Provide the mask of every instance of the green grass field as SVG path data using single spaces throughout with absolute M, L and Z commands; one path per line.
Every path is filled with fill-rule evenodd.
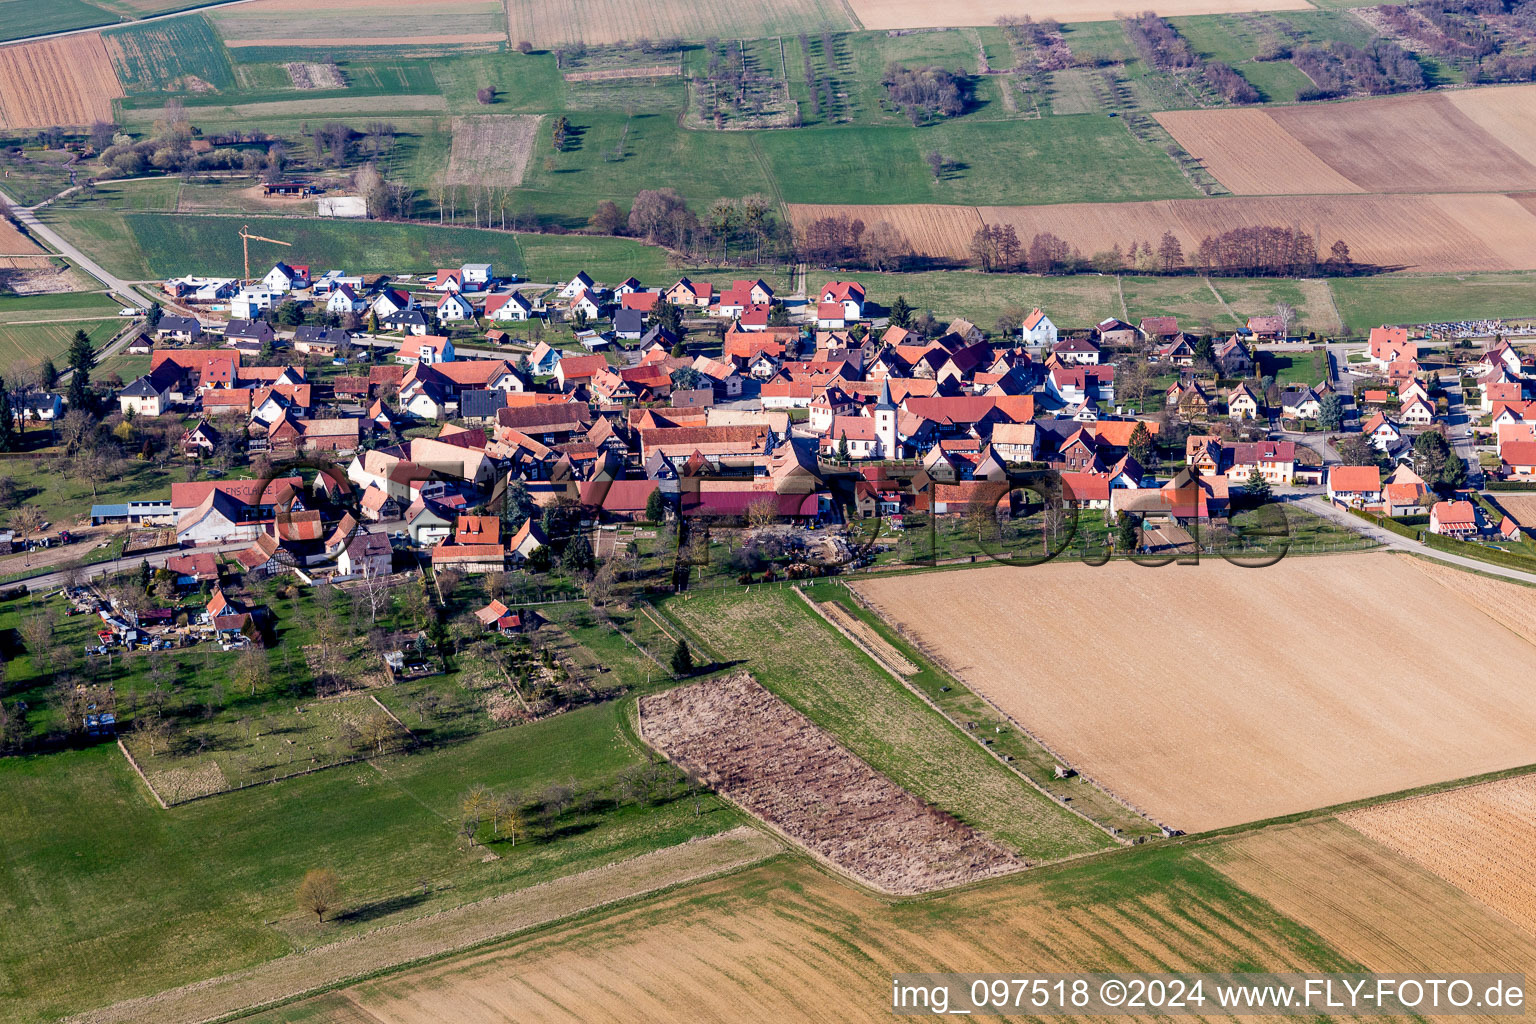
M 23 296 L 11 295 L 0 295 L 0 327 L 12 323 L 46 320 L 67 320 L 85 316 L 116 314 L 122 306 L 101 293 L 94 292 L 70 292 Z
M 50 0 L 44 4 L 37 0 L 0 0 L 0 41 L 115 23 L 118 19 L 116 15 L 100 6 L 77 0 Z
M 1344 323 L 1359 332 L 1381 324 L 1415 323 L 1491 317 L 1515 318 L 1536 315 L 1536 272 L 1514 272 L 1433 276 L 1395 275 L 1335 280 L 1332 286 Z
M 160 93 L 172 91 L 175 83 L 187 76 L 195 76 L 219 91 L 234 88 L 235 80 L 225 48 L 203 16 L 189 15 L 172 19 L 131 26 L 104 34 L 114 45 L 108 46 L 118 78 L 128 93 Z M 178 96 L 185 92 L 198 97 L 195 90 L 175 90 Z
M 742 664 L 764 685 L 831 732 L 852 751 L 911 791 L 1015 847 L 1030 859 L 1052 859 L 1108 846 L 1112 842 L 1102 833 L 1044 798 L 889 676 L 786 589 L 763 587 L 696 592 L 667 602 L 664 610 L 702 641 L 711 657 Z
M 84 329 L 98 347 L 102 345 L 124 326 L 124 322 L 115 318 L 109 320 L 71 321 L 67 320 L 32 324 L 0 323 L 0 366 L 6 374 L 18 369 L 38 366 L 45 358 L 52 358 L 59 366 L 77 329 Z

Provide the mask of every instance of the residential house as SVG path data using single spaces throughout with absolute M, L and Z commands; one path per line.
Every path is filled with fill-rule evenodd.
M 203 332 L 202 326 L 198 318 L 167 314 L 163 314 L 155 329 L 156 334 L 160 337 L 189 343 L 197 341 Z
M 1286 441 L 1263 441 L 1250 443 L 1236 443 L 1222 448 L 1225 455 L 1230 461 L 1224 474 L 1231 483 L 1241 485 L 1257 470 L 1260 477 L 1270 484 L 1290 486 L 1295 482 L 1296 468 L 1295 442 Z
M 1384 369 L 1401 360 L 1416 360 L 1418 347 L 1416 342 L 1409 341 L 1407 329 L 1402 327 L 1383 327 L 1371 328 L 1368 340 L 1368 360 L 1377 367 Z
M 243 289 L 230 300 L 230 310 L 233 317 L 247 320 L 256 318 L 276 304 L 278 296 L 267 289 L 252 286 Z
M 387 332 L 400 332 L 411 338 L 428 335 L 429 324 L 425 313 L 416 307 L 389 313 L 379 317 L 381 329 Z
M 472 303 L 462 294 L 456 291 L 452 291 L 443 295 L 436 306 L 436 315 L 439 322 L 448 323 L 457 323 L 476 320 L 476 311 Z
M 1436 416 L 1434 408 L 1424 399 L 1414 396 L 1408 399 L 1399 409 L 1399 417 L 1403 423 L 1411 427 L 1422 428 L 1429 427 L 1435 422 Z
M 820 303 L 817 308 L 816 320 L 818 328 L 822 330 L 840 330 L 847 327 L 849 321 L 843 304 L 835 302 Z M 744 324 L 742 329 L 751 329 Z
M 1047 378 L 1047 391 L 1054 398 L 1066 404 L 1101 401 L 1108 403 L 1114 403 L 1114 367 L 1106 365 L 1094 366 L 1058 366 L 1053 368 Z
M 1222 376 L 1230 378 L 1247 377 L 1254 372 L 1255 364 L 1252 354 L 1239 337 L 1234 336 L 1215 348 L 1213 359 L 1215 366 Z
M 1064 364 L 1081 365 L 1097 365 L 1101 362 L 1100 348 L 1098 344 L 1090 340 L 1081 338 L 1067 338 L 1054 343 L 1050 351 L 1057 361 Z
M 1092 330 L 1101 346 L 1127 347 L 1135 344 L 1141 335 L 1137 328 L 1123 320 L 1111 317 L 1098 322 Z
M 415 307 L 414 297 L 403 289 L 387 288 L 380 291 L 373 299 L 371 305 L 372 312 L 378 315 L 381 319 Z
M 714 301 L 714 287 L 708 283 L 695 283 L 686 278 L 682 278 L 664 292 L 668 302 L 674 306 L 708 308 Z
M 380 533 L 356 533 L 338 557 L 337 562 L 338 571 L 343 575 L 367 578 L 377 578 L 390 575 L 393 567 L 393 552 L 387 535 Z
M 1166 316 L 1145 317 L 1139 322 L 1138 331 L 1146 341 L 1155 345 L 1162 345 L 1181 337 L 1177 318 Z
M 474 291 L 484 291 L 494 282 L 494 274 L 492 265 L 488 263 L 466 263 L 460 267 L 460 280 L 465 290 Z
M 1042 348 L 1054 346 L 1058 343 L 1059 333 L 1058 328 L 1040 308 L 1036 306 L 1021 324 L 1020 336 L 1024 344 Z
M 417 364 L 428 365 L 454 361 L 455 355 L 452 339 L 444 336 L 424 335 L 405 339 L 397 351 L 396 362 L 404 364 Z
M 360 314 L 368 308 L 368 302 L 358 294 L 351 285 L 343 284 L 330 292 L 325 302 L 325 308 L 328 313 L 339 316 L 350 314 Z
M 1384 412 L 1377 411 L 1362 428 L 1363 433 L 1370 438 L 1375 447 L 1384 452 L 1390 452 L 1396 449 L 1402 440 L 1401 430 L 1387 418 Z
M 533 304 L 518 290 L 510 293 L 494 294 L 486 297 L 484 305 L 484 314 L 488 319 L 498 322 L 526 322 L 533 314 Z
M 295 329 L 293 348 L 297 352 L 325 357 L 334 357 L 338 351 L 351 344 L 351 337 L 345 330 L 309 325 L 304 325 Z
M 293 291 L 302 290 L 309 288 L 309 266 L 292 266 L 279 261 L 262 279 L 261 284 L 267 291 L 280 295 Z
M 1471 501 L 1442 501 L 1434 503 L 1430 511 L 1429 531 L 1434 534 L 1460 539 L 1464 539 L 1475 536 L 1479 531 L 1476 508 Z
M 1265 341 L 1275 341 L 1284 340 L 1286 335 L 1286 326 L 1284 320 L 1278 316 L 1256 316 L 1249 318 L 1246 324 L 1246 328 L 1256 340 Z
M 558 297 L 562 299 L 572 299 L 596 288 L 595 282 L 583 271 L 578 273 L 561 287 L 558 292 Z
M 1321 412 L 1320 398 L 1311 387 L 1287 388 L 1281 395 L 1281 406 L 1283 415 L 1296 418 L 1314 420 L 1319 419 Z
M 570 356 L 559 359 L 555 372 L 555 378 L 561 390 L 568 392 L 579 386 L 588 384 L 594 375 L 609 366 L 605 357 L 598 355 Z
M 1502 444 L 1500 450 L 1503 476 L 1525 478 L 1536 476 L 1536 442 L 1524 441 L 1515 441 Z
M 1262 407 L 1253 388 L 1245 382 L 1237 385 L 1229 393 L 1227 399 L 1228 416 L 1235 420 L 1257 419 Z
M 613 321 L 615 337 L 622 340 L 639 340 L 645 332 L 645 321 L 644 314 L 637 310 L 625 308 L 621 308 L 614 316 Z
M 169 385 L 157 385 L 151 375 L 143 375 L 117 392 L 121 414 L 128 415 L 155 417 L 168 410 L 171 404 L 169 396 Z
M 826 284 L 821 290 L 818 301 L 819 313 L 823 311 L 819 308 L 835 304 L 842 307 L 842 321 L 848 322 L 861 320 L 864 316 L 865 296 L 865 289 L 857 282 L 833 281 Z
M 1336 504 L 1357 508 L 1378 506 L 1382 499 L 1382 482 L 1379 468 L 1375 466 L 1332 466 L 1328 472 L 1327 492 L 1329 500 Z

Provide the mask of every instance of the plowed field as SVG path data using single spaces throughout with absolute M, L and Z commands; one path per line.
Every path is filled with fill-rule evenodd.
M 124 96 L 99 33 L 89 33 L 0 48 L 0 128 L 8 129 L 87 125 L 96 120 L 112 120 L 112 99 Z
M 1525 930 L 1530 936 L 1536 936 L 1536 892 L 1531 881 L 1536 865 L 1536 776 L 1526 776 L 1388 804 L 1342 815 L 1342 821 L 1448 882 Z
M 1130 8 L 1110 0 L 963 0 L 957 3 L 939 4 L 926 0 L 849 0 L 854 12 L 866 29 L 940 28 L 993 25 L 1002 16 L 1028 16 L 1038 20 L 1050 18 L 1065 22 L 1108 21 L 1122 19 Z M 1303 10 L 1312 8 L 1305 0 L 1167 0 L 1155 6 L 1157 13 L 1166 17 L 1258 11 Z
M 1260 570 L 1206 561 L 1195 567 L 1149 569 L 1121 562 L 1096 569 L 1055 563 L 1031 568 L 1000 567 L 866 581 L 856 586 L 875 608 L 947 663 L 951 670 L 1087 775 L 1173 827 L 1195 831 L 1291 813 L 1530 763 L 1536 755 L 1536 696 L 1525 676 L 1536 648 L 1401 558 L 1374 553 L 1317 558 L 1294 557 Z M 979 629 L 968 615 L 934 615 L 932 609 L 968 607 L 981 593 L 1000 620 L 1027 623 L 1027 629 Z
M 905 232 L 919 254 L 951 260 L 966 260 L 969 241 L 979 223 L 1012 224 L 1025 247 L 1036 233 L 1051 232 L 1088 255 L 1135 238 L 1156 244 L 1164 231 L 1172 231 L 1189 255 L 1204 237 L 1242 226 L 1272 225 L 1299 228 L 1318 237 L 1323 254 L 1338 238 L 1346 241 L 1356 262 L 1424 271 L 1454 272 L 1536 269 L 1536 217 L 1521 201 L 1502 194 L 1432 195 L 1325 195 L 1291 198 L 1261 196 L 1123 203 L 1091 203 L 1017 207 L 887 206 L 837 206 L 790 204 L 791 220 L 800 231 L 815 218 L 841 212 L 869 224 L 885 219 Z
M 607 44 L 643 38 L 699 40 L 715 37 L 739 39 L 829 31 L 846 31 L 858 28 L 841 0 L 773 0 L 749 5 L 729 4 L 722 0 L 657 0 L 639 5 L 618 0 L 507 0 L 509 35 L 513 44 L 526 40 L 539 47 L 580 41 L 589 44 Z

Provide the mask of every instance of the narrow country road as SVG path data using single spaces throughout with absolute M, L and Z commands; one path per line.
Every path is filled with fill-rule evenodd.
M 1363 535 L 1389 549 L 1420 555 L 1462 568 L 1523 583 L 1536 585 L 1536 573 L 1506 568 L 1495 564 L 1434 549 L 1376 526 L 1334 506 L 1323 497 L 1304 497 L 1295 503 L 1311 512 Z
M 144 309 L 148 307 L 148 301 L 138 294 L 129 283 L 112 275 L 41 222 L 32 210 L 19 205 L 1 190 L 0 197 L 9 203 L 17 220 L 29 231 L 52 246 L 61 254 L 71 259 L 83 270 L 103 283 L 125 303 Z

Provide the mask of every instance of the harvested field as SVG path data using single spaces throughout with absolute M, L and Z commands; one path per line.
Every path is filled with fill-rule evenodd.
M 1055 886 L 1026 875 L 936 899 L 892 904 L 853 889 L 800 862 L 781 860 L 633 907 L 605 913 L 499 950 L 374 981 L 252 1020 L 252 1024 L 302 1020 L 318 1024 L 431 1024 L 470 1019 L 486 1024 L 588 1021 L 890 1021 L 890 975 L 907 970 L 962 971 L 983 965 L 1026 963 L 1041 971 L 1283 969 L 1343 970 L 1348 963 L 1205 865 L 1183 856 L 1143 883 L 1118 884 L 1093 871 L 1076 873 Z
M 816 725 L 763 688 L 745 672 L 733 676 L 687 686 L 642 698 L 639 705 L 642 736 L 679 766 L 699 773 L 709 786 L 773 826 L 843 872 L 876 889 L 893 894 L 914 894 L 956 885 L 1020 869 L 1022 861 L 942 811 L 928 807 L 844 748 Z
M 451 184 L 484 184 L 504 186 L 520 186 L 536 143 L 542 115 L 491 115 L 454 118 L 451 152 L 445 180 Z
M 915 675 L 920 669 L 915 665 L 867 623 L 853 615 L 836 602 L 813 602 L 813 606 L 835 626 L 883 665 L 900 675 Z
M 1297 922 L 1314 930 L 1345 956 L 1377 972 L 1440 970 L 1453 963 L 1457 971 L 1528 972 L 1536 965 L 1536 943 L 1509 922 L 1435 876 L 1334 820 L 1265 831 L 1234 841 L 1211 846 L 1202 855 L 1232 880 Z
M 1366 191 L 1336 171 L 1279 126 L 1266 110 L 1255 108 L 1233 108 L 1221 110 L 1171 111 L 1154 114 L 1155 118 L 1228 189 L 1237 195 L 1316 194 L 1341 194 L 1358 193 Z
M 1534 648 L 1400 557 L 1373 553 L 1287 560 L 1254 571 L 1210 561 L 1174 572 L 1116 563 L 1097 569 L 1056 563 L 1030 568 L 1000 567 L 866 581 L 856 586 L 875 608 L 1080 771 L 1172 827 L 1193 832 L 1282 815 L 1531 763 L 1536 695 L 1522 680 Z M 997 612 L 1029 617 L 1031 631 L 977 630 L 965 616 L 933 615 L 933 609 L 964 607 L 984 592 Z M 1081 622 L 1117 624 L 1085 641 Z
M 965 0 L 951 4 L 935 4 L 926 0 L 849 0 L 854 13 L 865 29 L 874 30 L 979 26 L 992 26 L 999 17 L 1029 16 L 1037 20 L 1051 18 L 1064 22 L 1111 21 L 1124 17 L 1128 8 L 1111 0 L 986 0 Z M 1155 7 L 1157 14 L 1167 17 L 1260 11 L 1309 10 L 1313 7 L 1304 0 L 1166 0 Z
M 99 33 L 87 33 L 25 44 L 0 47 L 0 129 L 87 125 L 96 120 L 113 120 L 112 99 L 124 96 Z
M 219 1017 L 247 1007 L 271 1002 L 417 960 L 474 945 L 615 902 L 743 867 L 781 852 L 781 844 L 755 829 L 743 827 L 511 892 L 289 955 L 230 975 L 102 1008 L 72 1019 L 83 1024 L 153 1020 L 162 1024 L 187 1024 Z
M 1253 197 L 1000 207 L 789 205 L 791 222 L 801 230 L 814 219 L 841 212 L 869 224 L 885 219 L 907 234 L 918 254 L 946 260 L 967 260 L 969 241 L 977 223 L 1012 224 L 1025 246 L 1036 233 L 1051 232 L 1089 254 L 1135 238 L 1155 242 L 1165 230 L 1177 235 L 1187 254 L 1205 237 L 1239 227 L 1259 225 L 1293 226 L 1321 234 L 1323 251 L 1336 239 L 1346 240 L 1357 262 L 1422 271 L 1461 272 L 1536 269 L 1536 215 L 1517 200 L 1501 194 L 1345 195 L 1298 198 Z
M 1450 883 L 1536 938 L 1536 904 L 1530 879 L 1536 867 L 1536 776 L 1525 776 L 1387 804 L 1341 815 L 1341 821 Z
M 1536 525 L 1536 493 L 1495 492 L 1490 495 L 1494 504 L 1501 510 L 1514 516 L 1519 523 Z M 1536 201 L 1536 195 L 1531 198 Z
M 748 39 L 826 31 L 850 31 L 858 28 L 841 0 L 777 0 L 746 6 L 725 3 L 721 0 L 665 0 L 639 5 L 624 3 L 620 0 L 506 0 L 510 42 L 528 41 L 539 47 L 565 43 L 610 44 L 639 38 L 700 40 L 710 38 Z
M 1536 645 L 1536 590 L 1519 584 L 1463 571 L 1429 559 L 1414 558 L 1409 561 L 1416 569 L 1438 582 L 1467 604 L 1531 643 Z M 1504 495 L 1498 495 L 1498 504 L 1513 512 L 1520 521 L 1536 523 L 1536 495 L 1523 496 L 1527 518 L 1517 508 L 1505 504 Z
M 23 259 L 29 258 L 28 254 L 43 253 L 43 249 L 29 237 L 21 232 L 14 223 L 7 218 L 0 217 L 0 255 L 19 257 Z M 0 98 L 0 103 L 5 102 Z
M 41 270 L 46 270 L 53 266 L 52 257 L 44 255 L 37 256 L 0 256 L 0 270 L 22 270 L 26 271 Z M 7 222 L 0 222 L 1 227 Z
M 291 62 L 283 65 L 293 85 L 300 90 L 333 89 L 344 88 L 346 84 L 337 65 L 309 62 Z

